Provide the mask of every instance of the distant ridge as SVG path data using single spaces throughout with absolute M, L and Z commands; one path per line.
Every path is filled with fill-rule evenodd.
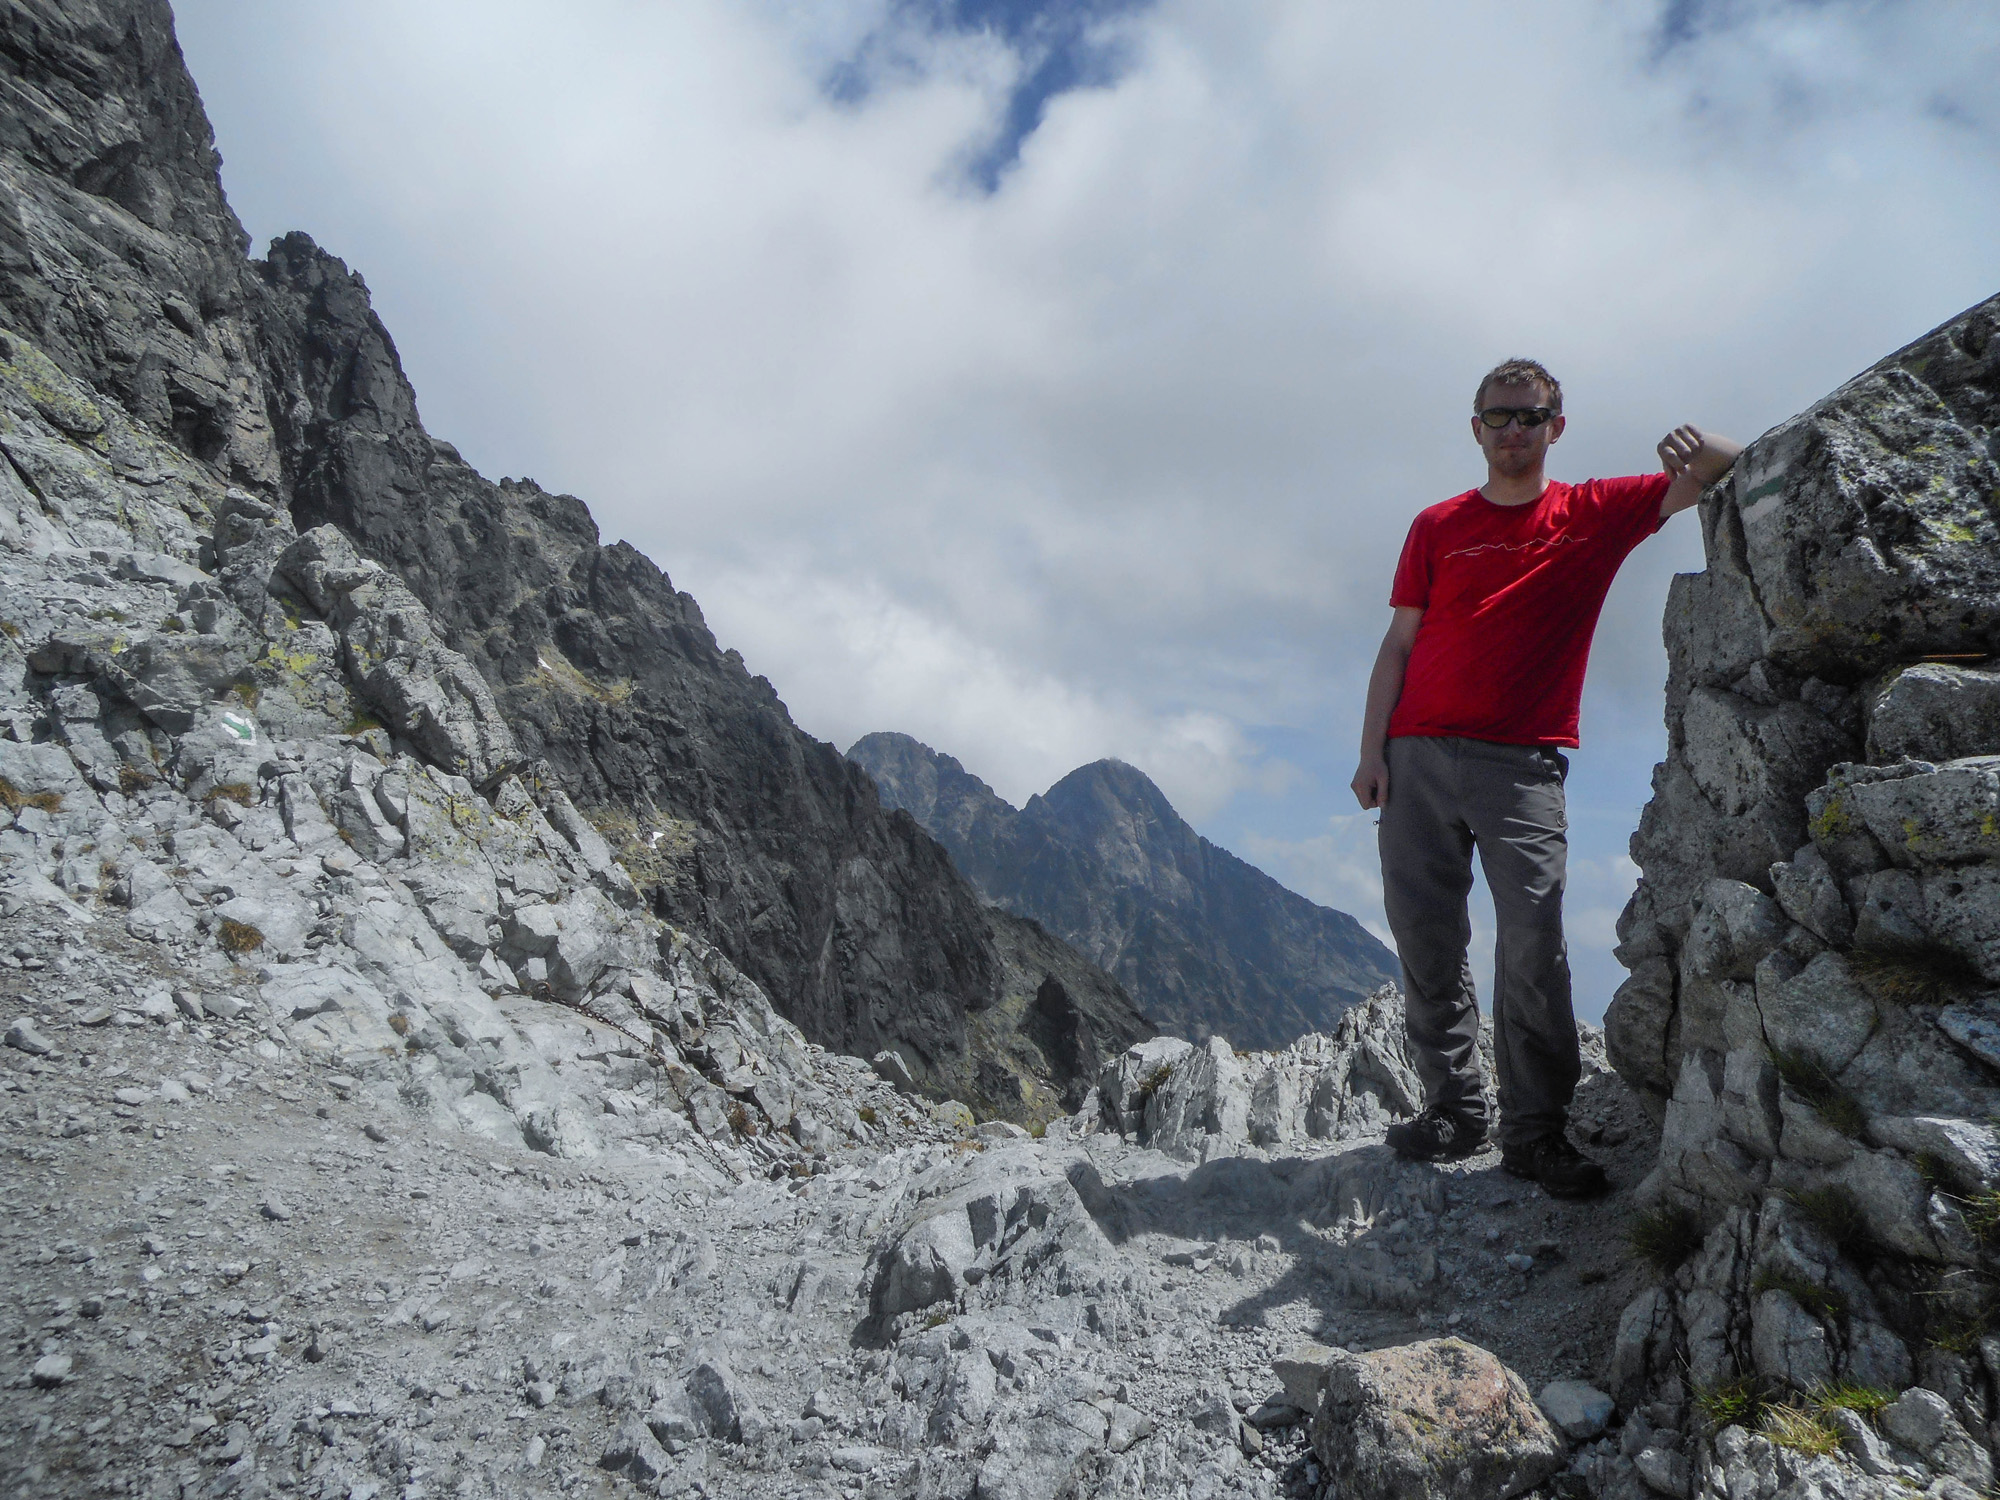
M 1037 921 L 1113 974 L 1161 1030 L 1200 1039 L 1218 1033 L 1243 1048 L 1279 1048 L 1306 1031 L 1328 1029 L 1346 1009 L 1398 973 L 1394 955 L 1350 915 L 1315 904 L 1193 831 L 1148 776 L 1121 761 L 1105 760 L 1081 767 L 1017 810 L 953 758 L 900 733 L 865 735 L 846 754 L 873 775 L 885 804 L 906 810 L 946 847 L 959 869 L 988 902 Z

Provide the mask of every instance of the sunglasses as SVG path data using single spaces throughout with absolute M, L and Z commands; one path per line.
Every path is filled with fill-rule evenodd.
M 1504 429 L 1510 422 L 1517 422 L 1523 430 L 1538 427 L 1549 421 L 1557 414 L 1552 408 L 1538 406 L 1528 408 L 1496 407 L 1486 408 L 1478 413 L 1479 420 L 1488 428 L 1494 430 Z

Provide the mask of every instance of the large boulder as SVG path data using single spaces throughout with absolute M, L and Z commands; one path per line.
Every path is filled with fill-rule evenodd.
M 1533 1489 L 1565 1465 L 1565 1445 L 1520 1378 L 1487 1351 L 1454 1337 L 1362 1354 L 1338 1354 L 1327 1363 L 1321 1399 L 1311 1425 L 1312 1446 L 1339 1494 L 1349 1500 L 1505 1500 Z

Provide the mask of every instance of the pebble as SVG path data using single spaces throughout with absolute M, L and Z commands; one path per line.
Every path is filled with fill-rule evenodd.
M 47 1056 L 53 1051 L 53 1044 L 44 1037 L 29 1018 L 21 1017 L 11 1024 L 5 1034 L 5 1044 L 32 1056 Z
M 57 1353 L 45 1355 L 36 1362 L 31 1371 L 32 1382 L 38 1387 L 51 1388 L 65 1383 L 71 1375 L 73 1364 L 71 1355 Z
M 260 1213 L 267 1219 L 279 1222 L 285 1222 L 292 1219 L 293 1211 L 278 1194 L 272 1193 L 265 1196 L 260 1205 Z

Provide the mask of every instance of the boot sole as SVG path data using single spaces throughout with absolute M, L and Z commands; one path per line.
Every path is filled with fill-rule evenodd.
M 1479 1141 L 1463 1148 L 1454 1147 L 1449 1150 L 1435 1153 L 1407 1152 L 1391 1144 L 1390 1148 L 1400 1160 L 1425 1163 L 1449 1162 L 1463 1160 L 1489 1149 L 1490 1141 L 1482 1137 Z

